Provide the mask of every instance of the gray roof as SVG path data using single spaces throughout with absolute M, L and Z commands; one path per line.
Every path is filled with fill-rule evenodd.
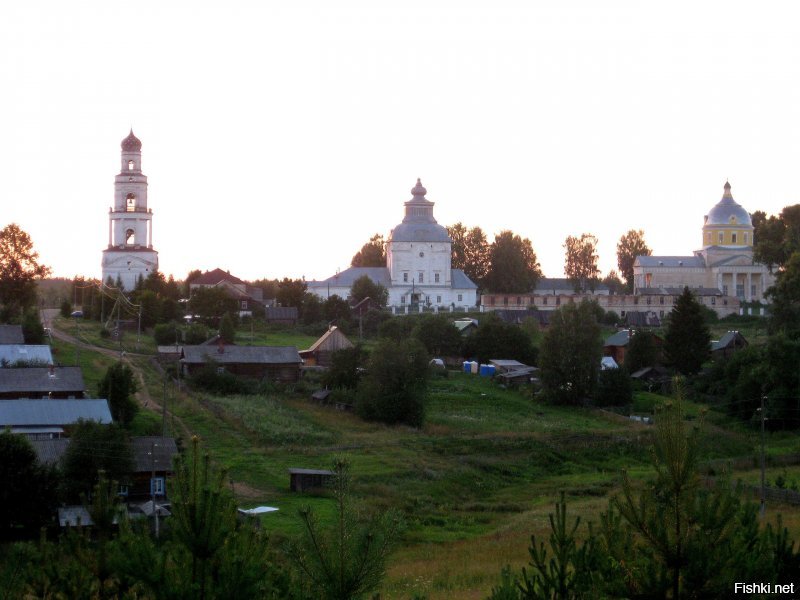
M 13 426 L 25 426 L 29 427 L 44 426 L 56 426 L 74 424 L 80 419 L 97 421 L 106 424 L 111 423 L 112 419 L 107 400 L 103 399 L 77 399 L 61 400 L 39 399 L 27 399 L 23 400 L 0 400 L 0 427 Z
M 424 222 L 420 223 L 416 222 L 404 222 L 396 226 L 389 234 L 389 241 L 402 242 L 452 242 L 445 227 L 435 222 Z
M 704 258 L 695 255 L 693 256 L 637 256 L 636 261 L 640 266 L 648 268 L 657 267 L 684 268 L 706 268 Z
M 728 331 L 717 341 L 711 341 L 711 351 L 721 350 L 730 346 L 737 342 L 740 344 L 746 345 L 747 343 L 746 339 L 737 331 Z
M 726 182 L 723 196 L 719 202 L 710 210 L 707 216 L 706 225 L 728 225 L 732 223 L 732 218 L 735 219 L 734 223 L 738 225 L 752 226 L 752 222 L 749 214 L 742 206 L 735 202 L 730 191 L 730 184 Z
M 59 463 L 69 445 L 69 438 L 59 438 L 55 439 L 37 439 L 29 440 L 36 453 L 40 463 L 47 465 L 55 465 Z
M 478 286 L 460 269 L 451 269 L 451 288 L 456 289 L 477 289 Z
M 204 364 L 210 362 L 214 362 L 222 364 L 229 364 L 233 363 L 240 364 L 301 364 L 302 362 L 296 347 L 292 346 L 224 346 L 223 352 L 219 353 L 219 348 L 210 346 L 187 346 L 183 346 L 183 359 L 186 364 Z
M 28 368 L 6 368 L 0 369 L 0 392 L 16 392 L 39 393 L 46 396 L 50 392 L 82 392 L 86 389 L 80 367 L 54 367 L 52 376 L 48 367 L 30 367 Z
M 25 343 L 21 325 L 10 325 L 4 324 L 0 326 L 0 344 L 23 344 Z
M 133 450 L 136 472 L 150 472 L 154 466 L 156 471 L 172 471 L 173 457 L 177 455 L 178 451 L 174 438 L 170 437 L 150 436 L 140 436 L 131 438 Z M 155 464 L 151 455 L 151 450 L 154 450 L 155 456 Z
M 628 344 L 630 337 L 630 332 L 628 329 L 624 329 L 617 332 L 606 339 L 604 343 L 604 347 L 615 346 L 625 346 Z
M 40 363 L 44 365 L 52 364 L 53 360 L 50 346 L 46 345 L 5 344 L 0 346 L 0 367 L 4 363 L 11 365 L 19 361 Z
M 310 281 L 306 283 L 308 287 L 322 288 L 328 285 L 337 286 L 351 287 L 356 280 L 365 275 L 375 283 L 382 285 L 387 288 L 391 286 L 391 282 L 389 269 L 385 267 L 351 267 L 335 275 L 320 281 Z

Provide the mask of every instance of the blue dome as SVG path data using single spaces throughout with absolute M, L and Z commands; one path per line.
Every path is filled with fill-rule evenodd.
M 710 210 L 707 216 L 706 225 L 744 225 L 748 227 L 752 227 L 752 222 L 749 213 L 742 206 L 735 202 L 730 192 L 731 186 L 726 182 L 722 199 Z

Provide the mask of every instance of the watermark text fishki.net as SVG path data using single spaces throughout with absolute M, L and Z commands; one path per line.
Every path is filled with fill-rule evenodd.
M 734 592 L 737 594 L 795 594 L 795 583 L 786 584 L 774 583 L 746 583 L 738 582 L 734 584 Z

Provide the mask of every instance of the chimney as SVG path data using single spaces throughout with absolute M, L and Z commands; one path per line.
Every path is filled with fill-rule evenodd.
M 49 377 L 51 378 L 55 378 L 55 369 L 53 364 L 50 364 L 49 367 Z
M 218 338 L 218 353 L 223 355 L 224 351 L 224 341 L 223 339 L 220 335 Z

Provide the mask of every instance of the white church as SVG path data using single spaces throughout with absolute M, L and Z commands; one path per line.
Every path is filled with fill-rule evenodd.
M 147 197 L 147 177 L 142 173 L 141 156 L 142 143 L 132 132 L 121 143 L 121 171 L 115 178 L 114 206 L 109 208 L 108 246 L 102 253 L 102 280 L 113 285 L 120 285 L 126 290 L 133 290 L 139 278 L 145 278 L 158 269 L 158 253 L 153 249 L 152 238 L 152 210 L 148 208 Z
M 427 191 L 418 179 L 415 187 L 411 190 L 412 198 L 405 203 L 405 215 L 402 222 L 392 229 L 386 242 L 386 267 L 352 267 L 325 280 L 307 282 L 308 291 L 314 293 L 323 299 L 336 295 L 346 299 L 350 295 L 350 288 L 356 280 L 365 275 L 389 291 L 389 305 L 404 311 L 420 310 L 424 307 L 441 311 L 475 307 L 477 303 L 477 285 L 468 278 L 461 269 L 451 269 L 451 252 L 452 242 L 445 227 L 438 224 L 433 215 L 433 203 L 425 198 Z

